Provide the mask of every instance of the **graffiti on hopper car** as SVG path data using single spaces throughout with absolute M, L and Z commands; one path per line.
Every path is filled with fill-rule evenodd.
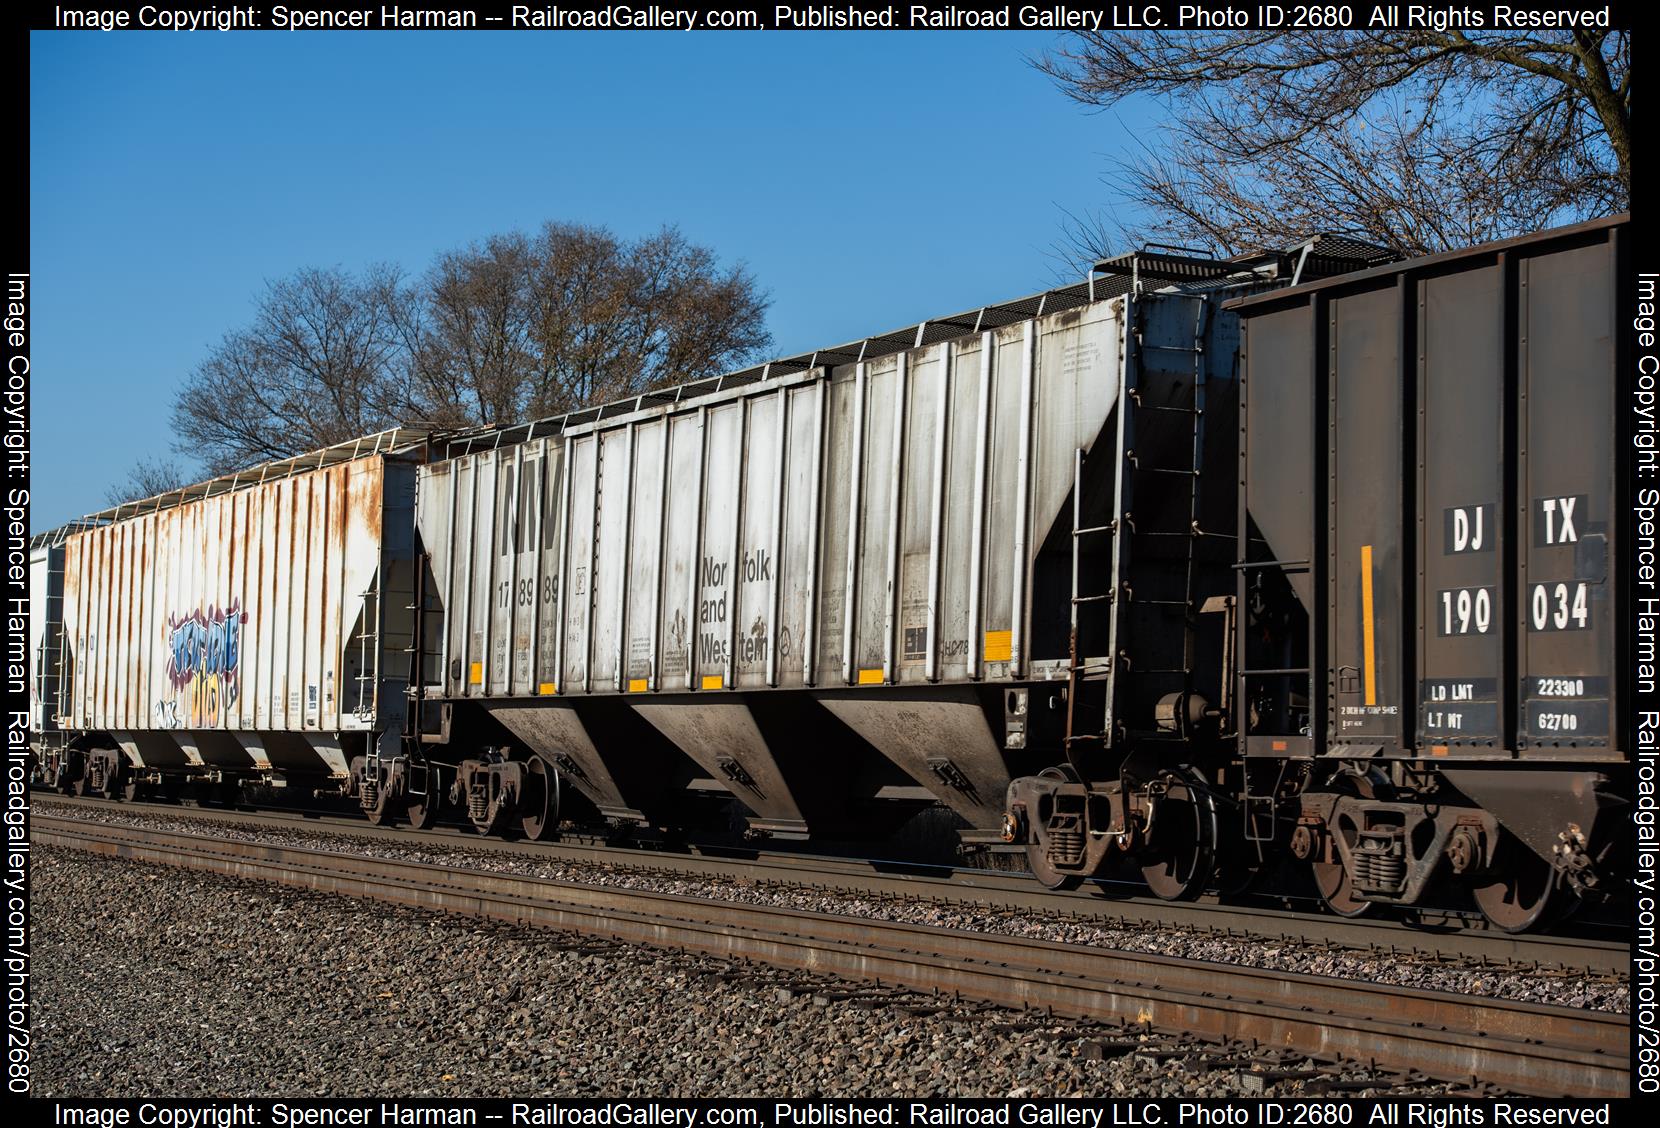
M 248 616 L 237 601 L 225 608 L 213 607 L 170 616 L 167 628 L 167 675 L 175 700 L 158 703 L 157 716 L 169 727 L 209 728 L 218 727 L 227 710 L 239 700 L 241 635 Z

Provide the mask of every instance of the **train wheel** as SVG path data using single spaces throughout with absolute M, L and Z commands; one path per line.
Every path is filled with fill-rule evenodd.
M 1027 863 L 1032 873 L 1042 885 L 1051 890 L 1062 891 L 1078 888 L 1082 881 L 1082 874 L 1059 870 L 1050 863 L 1045 855 L 1045 849 L 1042 843 L 1029 843 L 1026 848 Z
M 401 804 L 395 801 L 379 770 L 378 764 L 373 764 L 365 757 L 357 757 L 352 761 L 351 768 L 359 808 L 372 826 L 389 826 L 394 822 Z
M 1319 895 L 1327 908 L 1334 914 L 1348 918 L 1361 917 L 1372 909 L 1373 903 L 1355 898 L 1349 873 L 1338 854 L 1338 860 L 1330 862 L 1317 859 L 1310 861 L 1311 875 Z M 1340 794 L 1358 798 L 1376 798 L 1376 789 L 1370 777 L 1361 777 L 1345 774 L 1331 780 L 1330 789 Z
M 1026 846 L 1026 856 L 1028 867 L 1037 880 L 1048 889 L 1057 891 L 1074 889 L 1082 883 L 1082 875 L 1075 872 L 1062 871 L 1054 866 L 1047 857 L 1047 844 L 1036 829 L 1040 820 L 1034 816 L 1028 834 L 1029 841 Z M 1065 782 L 1075 782 L 1077 778 L 1069 767 L 1050 767 L 1042 770 L 1038 776 Z M 1049 815 L 1045 812 L 1038 812 L 1045 821 Z
M 363 808 L 365 816 L 372 825 L 379 826 L 391 826 L 395 820 L 396 815 L 395 804 L 389 799 L 386 788 L 377 788 L 373 802 L 368 806 Z
M 560 785 L 557 770 L 550 767 L 542 757 L 533 753 L 525 764 L 519 803 L 521 831 L 526 839 L 538 841 L 554 837 L 558 828 L 560 809 Z
M 1138 855 L 1143 878 L 1153 893 L 1162 899 L 1173 901 L 1192 899 L 1202 893 L 1215 872 L 1218 829 L 1218 814 L 1215 799 L 1208 790 L 1176 775 L 1167 775 L 1164 796 L 1156 800 L 1148 832 L 1148 844 Z
M 507 804 L 498 801 L 489 803 L 483 815 L 476 817 L 469 816 L 471 824 L 479 835 L 486 836 L 499 835 L 508 824 L 509 809 Z
M 1365 914 L 1371 910 L 1373 903 L 1355 899 L 1348 871 L 1340 860 L 1336 862 L 1311 862 L 1311 872 L 1319 895 L 1328 909 L 1339 916 L 1354 918 Z
M 439 806 L 435 796 L 419 799 L 412 799 L 405 810 L 410 829 L 421 830 L 429 829 L 436 824 Z
M 1507 933 L 1525 932 L 1564 915 L 1574 907 L 1575 899 L 1571 891 L 1562 887 L 1559 874 L 1554 867 L 1506 832 L 1502 832 L 1489 873 L 1480 878 L 1487 883 L 1471 885 L 1473 899 L 1485 918 L 1498 929 Z
M 442 796 L 441 783 L 437 768 L 429 765 L 426 770 L 426 793 L 422 795 L 411 795 L 405 811 L 411 829 L 422 830 L 431 828 L 436 822 L 441 806 Z

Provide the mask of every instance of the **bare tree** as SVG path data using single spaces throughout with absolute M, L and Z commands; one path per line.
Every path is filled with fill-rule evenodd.
M 527 237 L 517 233 L 492 237 L 480 245 L 441 255 L 426 277 L 423 289 L 425 325 L 413 334 L 415 389 L 429 419 L 449 426 L 520 419 L 529 398 L 527 382 L 533 385 L 540 362 L 530 298 L 533 252 Z
M 130 470 L 126 479 L 110 486 L 105 495 L 107 503 L 112 506 L 177 490 L 200 479 L 174 461 L 158 457 L 146 457 L 139 460 Z
M 1432 252 L 1630 207 L 1631 167 L 1629 32 L 1614 30 L 1507 32 L 1422 31 L 1264 31 L 1080 33 L 1067 46 L 1034 61 L 1070 98 L 1105 109 L 1134 94 L 1164 99 L 1172 117 L 1142 152 L 1119 163 L 1107 180 L 1129 204 L 1157 220 L 1139 225 L 1071 216 L 1066 237 L 1076 257 L 1099 255 L 1136 241 L 1168 241 L 1236 252 L 1286 243 L 1319 231 L 1347 230 L 1405 254 Z M 1110 233 L 1120 246 L 1101 244 Z
M 290 278 L 268 284 L 251 327 L 229 333 L 188 378 L 175 401 L 176 448 L 197 456 L 215 473 L 307 451 L 395 425 L 408 411 L 407 312 L 399 308 L 410 300 L 394 267 L 376 266 L 359 279 L 339 269 L 303 269 Z
M 417 398 L 426 417 L 447 422 L 501 423 L 536 417 L 726 370 L 755 356 L 772 342 L 763 324 L 768 300 L 742 265 L 721 270 L 711 249 L 691 244 L 673 227 L 630 243 L 601 227 L 550 223 L 535 237 L 511 232 L 441 257 L 426 277 L 427 324 L 415 353 Z
M 633 295 L 641 353 L 646 366 L 624 391 L 634 391 L 669 383 L 715 375 L 757 356 L 771 344 L 771 336 L 764 328 L 763 319 L 769 300 L 758 291 L 755 281 L 741 265 L 721 273 L 712 250 L 688 243 L 676 229 L 667 228 L 633 245 L 633 264 L 637 277 Z
M 642 364 L 637 334 L 632 327 L 636 273 L 629 248 L 609 230 L 581 225 L 549 223 L 537 239 L 537 266 L 531 282 L 535 312 L 534 333 L 541 353 L 548 361 L 547 377 L 535 390 L 536 415 L 603 401 Z
M 763 321 L 768 300 L 742 265 L 721 270 L 712 251 L 689 243 L 672 227 L 632 243 L 598 227 L 550 223 L 535 237 L 510 232 L 440 256 L 419 283 L 408 283 L 395 267 L 375 266 L 356 276 L 340 269 L 307 269 L 266 286 L 251 326 L 228 333 L 187 379 L 174 404 L 176 448 L 202 460 L 213 474 L 299 453 L 412 420 L 453 427 L 516 422 L 734 368 L 771 344 Z

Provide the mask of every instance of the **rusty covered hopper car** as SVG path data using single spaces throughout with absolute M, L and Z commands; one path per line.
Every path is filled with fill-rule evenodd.
M 1201 500 L 1197 473 L 1232 474 L 1237 321 L 1219 300 L 1285 281 L 1311 258 L 1301 249 L 1236 263 L 1150 250 L 1107 262 L 1085 283 L 533 425 L 460 437 L 419 473 L 418 528 L 431 571 L 424 692 L 454 710 L 450 731 L 479 733 L 454 793 L 481 827 L 497 825 L 525 790 L 535 795 L 526 826 L 547 826 L 545 796 L 561 787 L 579 792 L 609 818 L 674 825 L 697 794 L 737 798 L 753 833 L 787 837 L 879 834 L 926 803 L 948 804 L 971 842 L 1003 838 L 1005 792 L 1013 775 L 1057 761 L 1072 680 L 1099 696 L 1114 654 L 1137 631 L 1149 674 L 1134 703 L 1150 725 L 1156 699 L 1220 677 L 1220 664 L 1196 662 L 1184 606 L 1195 592 L 1231 589 L 1233 496 Z M 1087 536 L 1129 492 L 1119 453 L 1135 458 L 1148 518 L 1137 530 L 1137 560 L 1148 576 L 1135 615 L 1108 616 L 1100 592 L 1112 579 L 1129 580 L 1131 537 Z M 1326 270 L 1353 268 L 1356 260 L 1318 256 Z
M 127 795 L 150 782 L 172 786 L 189 779 L 232 782 L 253 778 L 305 788 L 346 777 L 351 757 L 403 738 L 413 582 L 412 552 L 415 461 L 424 449 L 422 432 L 392 431 L 216 479 L 89 517 L 62 541 L 61 645 L 54 696 L 64 729 L 84 735 L 55 766 L 55 774 L 84 792 Z

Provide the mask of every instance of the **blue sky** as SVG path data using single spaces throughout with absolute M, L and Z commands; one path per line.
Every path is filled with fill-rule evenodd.
M 227 330 L 246 324 L 264 283 L 306 267 L 392 262 L 421 273 L 438 253 L 509 228 L 533 229 L 549 219 L 605 225 L 628 237 L 672 223 L 728 261 L 744 260 L 773 299 L 768 321 L 779 355 L 843 341 L 1053 285 L 1063 210 L 1087 211 L 1107 202 L 1101 172 L 1148 122 L 1126 113 L 1095 114 L 1067 100 L 1025 60 L 1056 42 L 1050 33 L 287 33 L 178 35 L 39 32 L 31 38 L 30 225 L 34 309 L 33 524 L 37 531 L 103 506 L 105 493 L 139 458 L 171 455 L 170 414 L 178 385 Z

